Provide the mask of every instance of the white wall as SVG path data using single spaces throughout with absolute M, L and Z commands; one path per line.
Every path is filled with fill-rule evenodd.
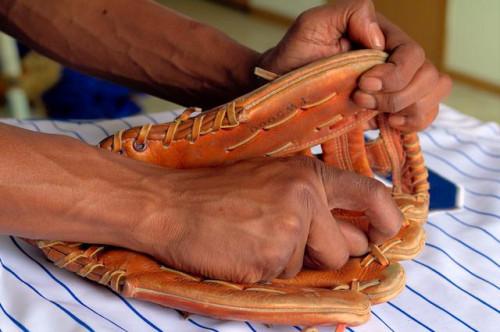
M 446 44 L 445 65 L 447 69 L 453 70 L 498 85 L 500 85 L 500 0 L 448 0 L 446 34 Z
M 328 1 L 325 0 L 250 0 L 250 5 L 254 7 L 267 10 L 287 17 L 294 18 L 302 12 L 312 7 L 324 4 Z

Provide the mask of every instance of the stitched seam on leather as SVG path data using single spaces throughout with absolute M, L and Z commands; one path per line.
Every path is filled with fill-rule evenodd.
M 280 312 L 284 313 L 291 312 L 314 313 L 339 313 L 358 314 L 352 311 L 364 312 L 364 308 L 368 308 L 365 306 L 357 310 L 353 306 L 360 303 L 351 303 L 353 307 L 347 306 L 344 308 L 335 307 L 323 308 L 314 307 L 312 308 L 295 306 L 297 307 L 279 308 L 265 307 L 267 308 L 246 306 L 247 307 L 219 304 L 211 302 L 197 300 L 193 298 L 163 292 L 139 287 L 134 287 L 134 293 L 141 292 L 157 295 L 162 295 L 179 299 L 193 303 L 207 305 L 220 308 L 229 308 L 236 311 L 246 311 L 250 310 L 253 312 Z M 264 293 L 268 296 L 269 296 L 269 293 Z M 278 293 L 276 297 L 280 296 Z M 235 292 L 239 292 L 236 289 Z M 295 294 L 289 294 L 293 296 Z

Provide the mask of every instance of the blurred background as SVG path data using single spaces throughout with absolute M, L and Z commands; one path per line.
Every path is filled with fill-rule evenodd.
M 458 110 L 482 120 L 500 122 L 500 0 L 373 0 L 377 9 L 406 31 L 424 47 L 430 60 L 441 70 L 449 74 L 454 80 L 453 94 L 444 102 Z M 142 112 L 147 113 L 177 109 L 181 106 L 107 82 L 87 76 L 60 65 L 17 44 L 8 36 L 0 35 L 0 117 L 73 119 L 112 118 L 136 114 Z M 161 4 L 218 28 L 240 42 L 259 51 L 263 51 L 275 45 L 281 38 L 295 17 L 306 9 L 329 2 L 323 0 L 158 0 Z

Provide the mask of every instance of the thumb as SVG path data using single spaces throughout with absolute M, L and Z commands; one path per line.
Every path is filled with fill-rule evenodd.
M 344 1 L 340 4 L 345 15 L 341 15 L 344 21 L 342 25 L 346 28 L 346 32 L 349 38 L 354 41 L 367 48 L 383 50 L 385 46 L 385 37 L 377 21 L 376 12 L 373 4 L 371 0 L 359 0 L 357 1 Z

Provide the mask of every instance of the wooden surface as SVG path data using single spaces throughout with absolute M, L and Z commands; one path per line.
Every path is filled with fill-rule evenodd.
M 446 0 L 420 0 L 416 1 L 396 0 L 373 0 L 377 11 L 381 13 L 394 23 L 400 27 L 421 45 L 425 49 L 427 56 L 438 68 L 443 69 L 443 61 L 445 33 Z

